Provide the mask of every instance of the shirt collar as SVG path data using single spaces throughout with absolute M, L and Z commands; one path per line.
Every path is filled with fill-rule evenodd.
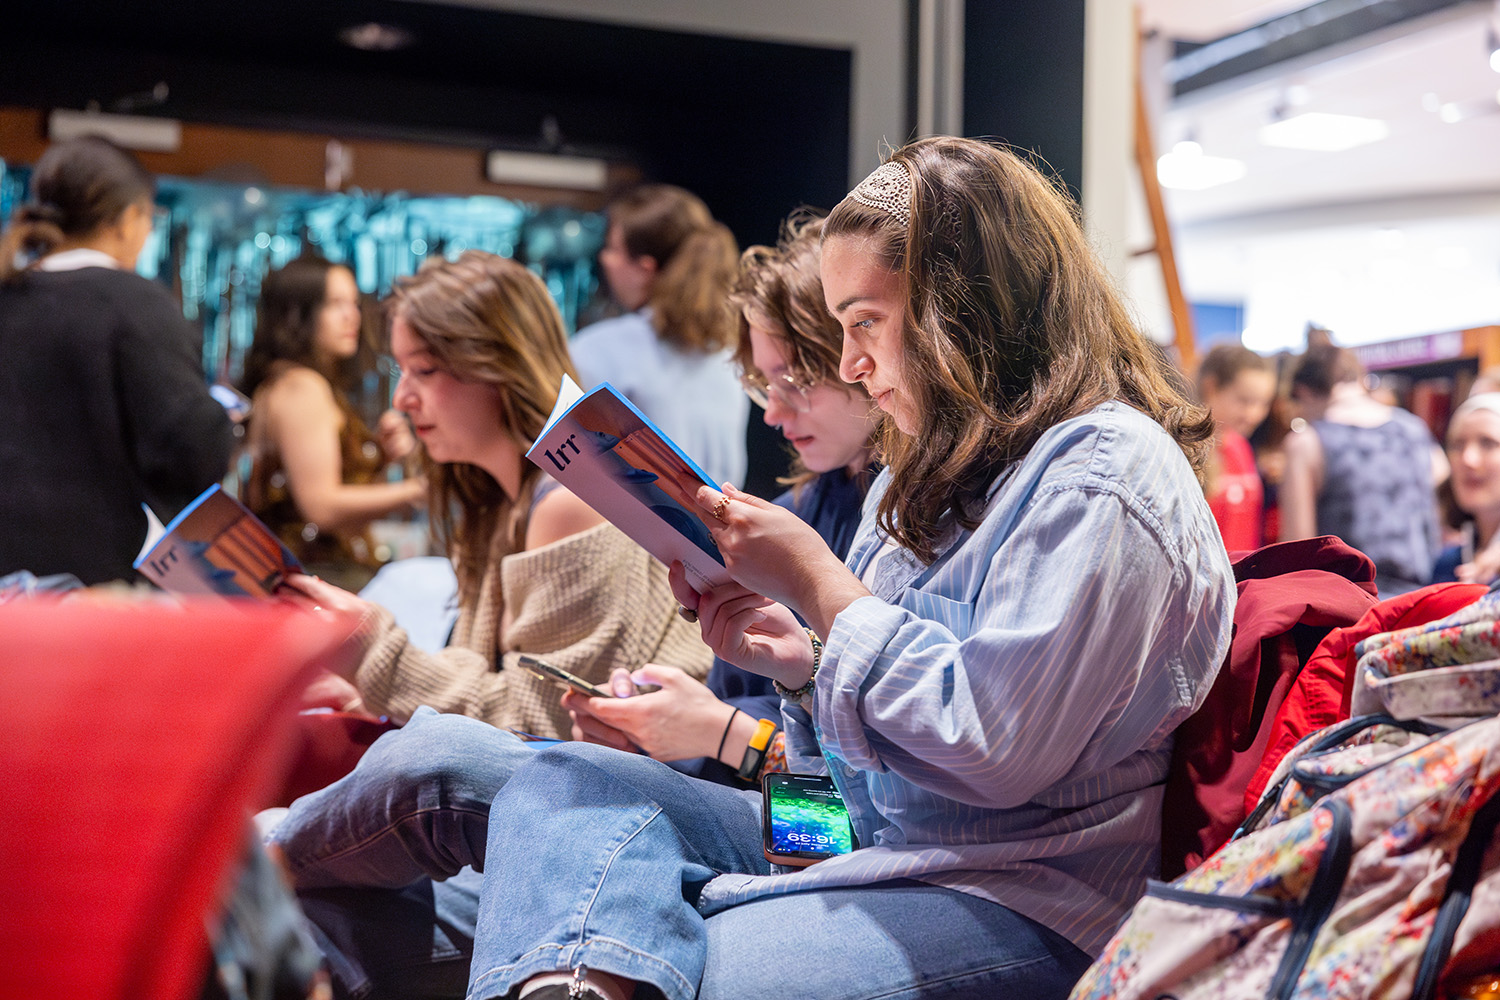
M 122 268 L 117 260 L 104 252 L 90 248 L 77 248 L 49 255 L 41 259 L 36 265 L 37 269 L 45 271 L 69 271 L 89 267 L 101 267 L 118 270 Z

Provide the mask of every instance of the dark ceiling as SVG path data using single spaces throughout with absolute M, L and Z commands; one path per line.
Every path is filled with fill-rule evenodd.
M 264 0 L 183 4 L 57 0 L 13 10 L 0 37 L 0 103 L 41 107 L 99 107 L 228 124 L 516 149 L 558 148 L 635 162 L 649 177 L 696 189 L 743 240 L 770 240 L 778 219 L 800 203 L 832 205 L 847 189 L 851 56 L 846 50 L 733 39 L 395 0 Z M 365 22 L 395 24 L 412 34 L 411 47 L 391 52 L 359 51 L 338 41 L 339 30 Z M 146 96 L 159 81 L 167 83 L 167 98 L 153 105 Z

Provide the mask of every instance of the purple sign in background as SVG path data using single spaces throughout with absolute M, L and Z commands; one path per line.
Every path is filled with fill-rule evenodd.
M 1438 361 L 1457 357 L 1462 353 L 1463 337 L 1460 331 L 1452 331 L 1354 347 L 1353 351 L 1364 366 L 1371 370 Z

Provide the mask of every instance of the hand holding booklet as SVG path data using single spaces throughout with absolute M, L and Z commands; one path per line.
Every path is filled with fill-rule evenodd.
M 691 584 L 700 591 L 730 581 L 721 555 L 699 515 L 695 494 L 702 485 L 719 488 L 673 441 L 606 381 L 586 393 L 566 375 L 556 404 L 535 444 L 526 452 L 529 459 L 662 562 L 681 561 Z
M 236 597 L 269 597 L 289 574 L 303 572 L 300 563 L 272 532 L 238 500 L 215 484 L 202 493 L 166 526 L 161 537 L 135 560 L 135 568 L 163 589 L 182 595 L 216 595 Z

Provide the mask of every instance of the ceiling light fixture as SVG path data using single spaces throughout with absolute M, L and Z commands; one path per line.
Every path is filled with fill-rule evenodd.
M 1500 38 L 1497 34 L 1494 25 L 1490 24 L 1486 30 L 1486 46 L 1488 50 L 1488 60 L 1490 68 L 1500 74 Z
M 1197 141 L 1185 140 L 1175 144 L 1171 151 L 1158 158 L 1157 165 L 1157 178 L 1162 187 L 1175 190 L 1198 191 L 1232 182 L 1246 175 L 1246 166 L 1241 160 L 1206 155 Z
M 337 34 L 338 40 L 348 46 L 364 51 L 395 51 L 409 47 L 414 43 L 415 39 L 411 32 L 399 26 L 375 22 L 367 22 L 342 28 Z
M 1329 152 L 1341 151 L 1382 140 L 1389 135 L 1389 128 L 1383 120 L 1321 112 L 1309 112 L 1270 123 L 1259 130 L 1258 137 L 1262 144 L 1276 147 Z
M 60 109 L 51 111 L 48 120 L 48 136 L 54 143 L 86 135 L 100 135 L 127 149 L 156 152 L 176 152 L 181 146 L 181 123 L 176 119 Z
M 604 159 L 500 150 L 493 150 L 487 153 L 485 164 L 486 177 L 494 183 L 599 191 L 607 187 L 607 163 Z

